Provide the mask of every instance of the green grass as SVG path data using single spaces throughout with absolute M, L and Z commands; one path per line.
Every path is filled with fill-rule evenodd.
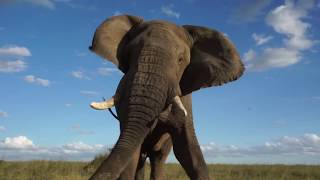
M 100 156 L 94 161 L 89 163 L 83 162 L 48 161 L 36 161 L 16 162 L 0 161 L 0 180 L 81 180 L 88 179 L 100 163 L 103 158 Z M 320 180 L 320 166 L 294 165 L 227 165 L 213 164 L 209 166 L 210 176 L 216 180 Z M 170 179 L 179 180 L 188 179 L 180 165 L 176 164 L 166 164 L 166 170 L 165 179 L 172 180 Z M 150 171 L 149 165 L 146 169 L 146 174 L 148 175 Z

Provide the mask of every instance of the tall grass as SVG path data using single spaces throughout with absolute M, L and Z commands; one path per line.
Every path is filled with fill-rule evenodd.
M 15 162 L 0 161 L 0 180 L 84 180 L 89 178 L 105 157 L 101 156 L 97 156 L 95 160 L 89 163 L 85 162 L 48 161 L 37 161 Z M 208 166 L 210 172 L 210 176 L 216 180 L 320 180 L 320 166 L 294 165 L 234 165 L 212 164 Z M 183 169 L 177 164 L 166 164 L 166 170 L 165 179 L 170 180 L 183 180 L 188 179 Z M 146 179 L 149 179 L 150 168 L 147 164 L 146 173 Z

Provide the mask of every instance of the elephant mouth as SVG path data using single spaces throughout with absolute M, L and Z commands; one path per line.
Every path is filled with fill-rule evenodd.
M 118 100 L 120 96 L 119 94 L 115 94 L 115 95 L 108 99 L 104 101 L 98 102 L 92 102 L 90 105 L 90 107 L 96 110 L 105 110 L 114 107 Z M 187 111 L 181 100 L 181 98 L 177 95 L 173 97 L 170 104 L 168 104 L 176 107 L 183 112 L 184 116 L 188 116 Z

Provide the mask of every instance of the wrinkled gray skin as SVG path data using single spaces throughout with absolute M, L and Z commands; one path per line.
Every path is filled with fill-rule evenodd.
M 113 180 L 123 176 L 123 173 L 131 174 L 131 178 L 133 178 L 139 162 L 139 155 L 143 145 L 152 134 L 160 134 L 169 133 L 172 141 L 174 154 L 186 172 L 190 179 L 209 179 L 208 171 L 193 126 L 191 93 L 201 88 L 220 85 L 237 79 L 242 75 L 244 68 L 240 58 L 233 44 L 221 33 L 215 30 L 203 27 L 186 25 L 180 26 L 164 21 L 144 21 L 139 17 L 124 15 L 112 17 L 103 22 L 97 29 L 90 49 L 97 54 L 114 63 L 125 74 L 119 84 L 117 91 L 120 96 L 119 100 L 115 103 L 116 109 L 121 122 L 120 126 L 121 132 L 118 140 L 110 154 L 90 179 L 95 180 L 109 179 Z M 160 112 L 164 111 L 172 102 L 173 97 L 179 95 L 189 115 L 185 116 L 180 109 L 173 105 L 166 119 L 159 121 L 158 119 Z
M 148 134 L 143 143 L 141 147 L 140 153 L 136 153 L 133 157 L 134 157 L 131 164 L 130 162 L 121 174 L 119 179 L 124 180 L 128 179 L 133 179 L 134 176 L 136 180 L 145 180 L 145 172 L 144 168 L 146 159 L 149 158 L 150 162 L 151 171 L 150 172 L 150 179 L 157 180 L 163 179 L 165 162 L 171 150 L 172 146 L 172 142 L 169 133 L 162 133 L 165 132 L 161 130 L 161 127 L 158 128 L 154 128 L 156 129 L 149 134 Z M 168 115 L 171 110 L 171 104 L 167 109 L 160 113 L 159 118 L 158 116 L 158 121 L 165 121 L 168 119 Z M 119 120 L 121 126 L 126 123 Z M 134 164 L 136 159 L 138 159 L 138 165 Z

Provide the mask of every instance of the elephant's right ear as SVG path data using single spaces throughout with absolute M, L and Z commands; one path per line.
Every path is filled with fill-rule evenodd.
M 126 71 L 126 67 L 128 66 L 128 62 L 122 62 L 126 60 L 121 59 L 119 55 L 121 50 L 122 46 L 124 46 L 128 40 L 127 36 L 126 36 L 129 31 L 136 25 L 142 23 L 143 19 L 135 16 L 127 15 L 121 15 L 119 16 L 114 16 L 104 21 L 96 30 L 92 41 L 92 45 L 89 49 L 100 56 L 110 61 L 114 64 L 117 65 L 120 70 L 125 73 Z

